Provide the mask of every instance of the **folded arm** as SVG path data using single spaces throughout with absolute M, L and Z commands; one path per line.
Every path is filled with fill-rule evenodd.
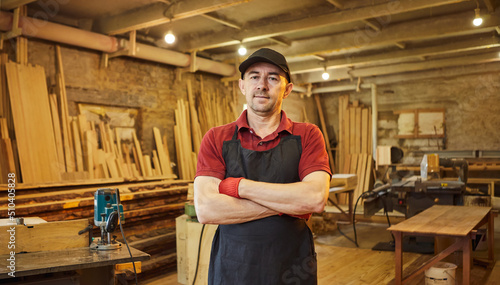
M 328 173 L 323 171 L 316 171 L 305 176 L 303 180 L 299 182 L 283 184 L 277 183 L 270 183 L 260 182 L 244 179 L 239 184 L 239 194 L 241 198 L 250 200 L 258 204 L 274 210 L 281 213 L 300 215 L 314 212 L 321 213 L 324 209 L 325 204 L 329 193 L 329 181 L 330 177 Z
M 236 198 L 223 194 L 219 194 L 219 185 L 221 180 L 217 178 L 208 176 L 197 176 L 194 181 L 194 201 L 198 220 L 204 224 L 228 224 L 241 223 L 279 214 L 277 212 L 247 199 L 242 199 Z

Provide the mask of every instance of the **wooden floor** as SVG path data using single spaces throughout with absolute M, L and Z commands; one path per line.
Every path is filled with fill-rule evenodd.
M 370 249 L 379 241 L 389 241 L 393 238 L 387 230 L 387 225 L 373 224 L 357 224 L 356 230 L 358 237 L 358 249 L 350 239 L 354 238 L 352 226 L 342 226 L 341 230 L 348 238 L 344 236 L 338 231 L 324 235 L 320 235 L 315 238 L 316 250 L 318 257 L 318 285 L 350 285 L 371 284 L 375 285 L 386 284 L 394 284 L 395 271 L 394 264 L 394 251 L 375 251 Z M 471 285 L 500 285 L 500 264 L 498 261 L 493 269 L 488 269 L 475 265 L 471 272 Z M 430 254 L 404 253 L 403 257 L 405 273 L 411 272 L 416 267 L 432 257 Z M 177 276 L 175 272 L 162 277 L 141 282 L 141 284 L 153 285 L 168 284 L 177 285 Z M 497 260 L 500 256 L 500 230 L 496 226 L 496 249 L 495 253 Z M 425 276 L 423 274 L 409 283 L 410 285 L 425 284 Z M 461 284 L 461 268 L 459 267 L 456 272 L 457 284 Z

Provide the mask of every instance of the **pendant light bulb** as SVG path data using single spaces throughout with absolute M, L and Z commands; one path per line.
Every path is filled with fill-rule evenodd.
M 165 36 L 164 39 L 167 44 L 172 44 L 174 43 L 176 38 L 175 39 L 175 35 L 171 32 L 173 31 L 169 31 Z
M 480 15 L 480 8 L 476 8 L 478 9 L 475 9 L 475 17 L 473 21 L 473 25 L 476 26 L 480 26 L 483 22 L 483 20 Z
M 241 45 L 238 50 L 239 55 L 243 56 L 246 55 L 247 51 L 247 49 L 242 45 Z
M 329 74 L 326 69 L 326 68 L 325 66 L 324 73 L 323 71 L 322 76 L 323 80 L 328 80 L 329 78 Z

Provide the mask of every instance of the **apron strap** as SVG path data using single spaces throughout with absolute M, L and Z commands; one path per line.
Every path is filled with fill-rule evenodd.
M 238 128 L 237 124 L 235 127 L 235 131 L 233 135 L 232 140 L 237 140 Z

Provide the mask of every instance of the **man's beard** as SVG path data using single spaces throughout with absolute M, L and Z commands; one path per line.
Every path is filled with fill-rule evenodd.
M 270 100 L 271 96 L 269 96 L 267 92 L 263 91 L 259 91 L 254 94 L 252 99 L 256 99 L 259 100 L 262 98 L 255 98 L 255 96 L 263 96 L 267 97 L 265 99 L 269 101 L 266 104 L 257 104 L 252 102 L 252 103 L 250 106 L 251 109 L 256 112 L 261 112 L 263 113 L 272 111 L 274 107 L 274 105 L 273 103 L 268 100 Z

